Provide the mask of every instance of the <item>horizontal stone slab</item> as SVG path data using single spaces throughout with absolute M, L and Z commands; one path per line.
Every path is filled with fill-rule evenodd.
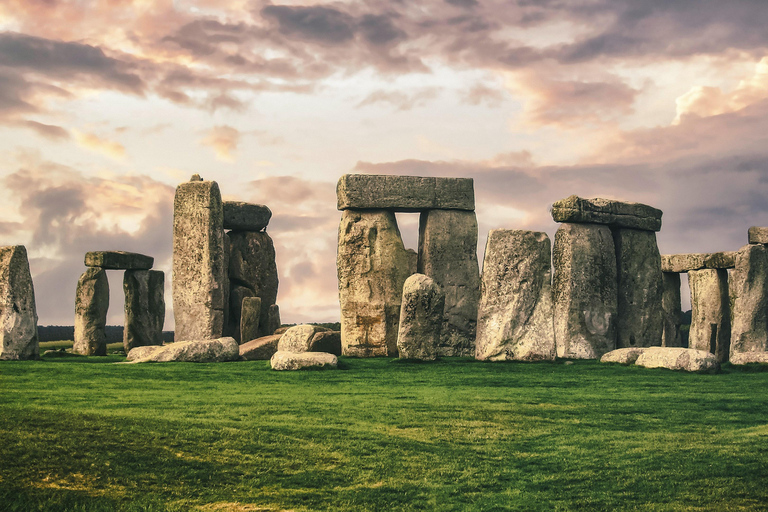
M 730 353 L 729 363 L 739 365 L 750 364 L 768 364 L 768 352 L 764 351 L 755 351 L 753 352 Z
M 735 267 L 736 251 L 727 251 L 725 252 L 680 254 L 668 255 L 661 255 L 661 264 L 663 272 L 678 273 L 704 269 L 729 269 Z
M 297 353 L 282 351 L 277 351 L 270 360 L 271 368 L 278 371 L 291 370 L 299 370 L 305 368 L 337 368 L 338 360 L 336 356 L 330 353 L 316 352 L 307 352 Z
M 420 177 L 414 176 L 374 175 L 347 174 L 340 178 L 337 185 L 337 206 L 339 210 L 354 209 L 382 209 L 399 212 L 415 212 L 433 209 L 447 209 L 473 211 L 475 207 L 473 179 L 469 178 Z
M 635 362 L 636 365 L 648 368 L 664 368 L 668 369 L 692 372 L 713 371 L 719 370 L 720 366 L 716 359 L 715 355 L 704 350 L 700 350 L 676 347 L 650 347 L 645 349 Z
M 201 362 L 201 363 L 234 361 L 239 359 L 239 346 L 233 337 L 223 337 L 218 339 L 181 341 L 159 346 L 146 346 L 133 348 L 127 355 L 127 363 L 161 362 Z
M 556 222 L 604 224 L 617 227 L 655 231 L 660 231 L 662 211 L 644 204 L 611 200 L 599 198 L 586 199 L 573 195 L 569 197 L 556 202 L 552 206 L 552 217 Z
M 749 228 L 748 233 L 748 244 L 768 244 L 768 227 L 760 227 L 754 226 Z
M 120 251 L 92 251 L 86 253 L 84 261 L 86 267 L 96 267 L 105 269 L 128 270 L 147 270 L 152 268 L 154 260 L 152 257 L 136 253 Z
M 261 231 L 266 228 L 272 216 L 272 213 L 268 206 L 237 201 L 223 201 L 223 225 L 224 229 L 244 231 Z

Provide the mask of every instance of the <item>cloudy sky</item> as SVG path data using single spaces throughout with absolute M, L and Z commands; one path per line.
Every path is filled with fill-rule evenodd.
M 276 244 L 280 282 L 278 301 L 285 322 L 338 320 L 335 261 L 338 212 L 335 208 L 335 185 L 340 175 L 349 172 L 473 177 L 475 184 L 481 256 L 488 230 L 495 228 L 544 230 L 552 237 L 557 227 L 547 212 L 552 202 L 572 194 L 644 202 L 665 211 L 659 241 L 662 253 L 734 250 L 745 244 L 749 225 L 768 225 L 768 4 L 762 0 L 462 0 L 426 1 L 370 0 L 333 2 L 237 0 L 1 0 L 0 13 L 0 245 L 25 244 L 29 252 L 41 324 L 72 324 L 76 284 L 86 250 L 128 250 L 155 256 L 156 267 L 167 271 L 169 307 L 173 188 L 196 173 L 218 182 L 225 198 L 266 204 L 274 211 L 269 230 Z M 115 274 L 109 323 L 122 323 L 121 275 Z M 399 216 L 406 246 L 416 246 L 417 216 Z

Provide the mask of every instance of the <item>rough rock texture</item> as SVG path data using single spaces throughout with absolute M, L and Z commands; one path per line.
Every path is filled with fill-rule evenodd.
M 418 272 L 418 261 L 419 257 L 417 252 L 412 249 L 405 249 L 408 257 L 408 263 L 409 275 L 412 275 Z
M 730 354 L 732 362 L 734 354 L 739 353 L 768 350 L 768 248 L 763 245 L 747 245 L 740 250 L 736 259 L 736 269 L 730 274 L 733 310 L 732 317 Z
M 36 359 L 39 355 L 39 350 L 36 306 L 33 283 L 30 272 L 26 249 L 23 245 L 0 247 L 0 360 L 19 360 Z
M 704 269 L 688 272 L 691 294 L 692 320 L 689 333 L 689 348 L 707 351 L 712 353 L 716 356 L 718 363 L 728 361 L 730 341 L 730 320 L 728 274 L 726 269 Z
M 663 272 L 662 277 L 663 287 L 662 298 L 663 324 L 663 333 L 662 346 L 669 347 L 682 347 L 682 338 L 680 328 L 682 321 L 681 290 L 681 281 L 679 273 Z
M 278 334 L 257 338 L 247 342 L 239 346 L 239 353 L 241 358 L 245 360 L 269 360 L 277 350 L 278 343 L 282 335 Z
M 291 327 L 283 334 L 278 345 L 278 351 L 289 352 L 295 352 L 297 353 L 310 351 L 313 338 L 317 333 L 327 331 L 327 329 L 313 325 L 305 324 Z
M 197 362 L 204 363 L 233 361 L 239 359 L 239 345 L 232 337 L 223 337 L 218 339 L 182 341 L 155 347 L 139 347 L 132 350 L 128 353 L 127 361 L 135 363 L 150 362 Z
M 646 349 L 646 347 L 629 347 L 614 350 L 606 353 L 600 358 L 600 362 L 607 363 L 617 363 L 630 365 L 635 363 L 639 357 Z
M 616 348 L 661 346 L 663 337 L 663 320 L 662 299 L 663 285 L 660 258 L 655 232 L 632 229 L 613 229 L 613 235 L 616 252 L 617 278 L 617 301 Z
M 755 351 L 751 352 L 731 353 L 729 363 L 740 365 L 753 363 L 768 364 L 768 351 Z
M 551 279 L 551 241 L 545 233 L 519 230 L 491 230 L 488 237 L 483 265 L 482 290 L 478 316 L 477 337 L 475 357 L 480 360 L 554 360 L 555 348 Z
M 432 278 L 442 289 L 445 295 L 445 317 L 438 352 L 439 356 L 474 356 L 478 306 L 480 298 L 480 277 L 477 255 L 478 230 L 475 212 L 450 210 L 432 210 L 421 214 L 420 219 L 418 272 Z
M 336 355 L 341 355 L 341 331 L 322 331 L 314 334 L 311 340 L 309 350 L 311 352 L 324 352 Z
M 648 368 L 665 368 L 673 370 L 679 370 L 691 372 L 719 370 L 720 365 L 716 358 L 713 354 L 703 350 L 689 349 L 677 347 L 651 347 L 645 349 L 635 362 L 636 366 L 642 366 Z
M 266 329 L 260 332 L 266 332 L 271 334 L 276 332 L 281 326 L 281 322 L 279 308 L 278 304 L 273 304 L 268 307 L 267 320 L 267 325 Z
M 86 267 L 98 267 L 106 269 L 129 270 L 147 270 L 152 268 L 154 260 L 152 257 L 136 253 L 120 251 L 92 251 L 86 253 L 84 260 Z
M 291 328 L 293 326 L 284 326 L 277 328 L 274 332 L 274 334 L 283 334 L 288 331 L 287 330 Z
M 227 313 L 227 327 L 224 332 L 229 336 L 234 337 L 236 341 L 241 342 L 242 307 L 244 300 L 254 298 L 254 292 L 249 288 L 235 283 L 237 282 L 230 282 L 228 308 Z M 261 316 L 261 310 L 257 313 Z
M 163 341 L 162 333 L 165 316 L 164 281 L 164 272 L 155 270 L 129 270 L 124 272 L 123 286 L 125 297 L 125 321 L 123 333 L 123 346 L 126 354 L 134 347 L 150 345 L 161 345 Z
M 264 230 L 267 227 L 272 215 L 271 211 L 266 205 L 253 204 L 237 201 L 223 201 L 223 228 L 242 231 L 252 231 L 256 232 Z
M 749 228 L 748 233 L 748 244 L 768 244 L 768 227 L 760 227 L 754 226 Z
M 313 367 L 332 368 L 336 368 L 338 363 L 337 357 L 333 354 L 318 352 L 307 352 L 299 353 L 278 351 L 271 358 L 270 363 L 273 370 L 296 370 Z
M 441 331 L 443 324 L 443 315 L 445 304 L 445 294 L 437 283 L 431 278 L 423 274 L 417 274 L 408 277 L 404 284 L 397 342 L 398 353 L 400 359 L 434 360 L 438 357 L 437 350 L 441 337 Z
M 75 316 L 73 352 L 77 354 L 102 356 L 106 355 L 106 319 L 109 303 L 109 286 L 106 271 L 100 268 L 90 267 L 82 274 L 77 285 L 75 305 Z
M 565 358 L 596 359 L 616 348 L 617 281 L 615 249 L 610 227 L 593 224 L 578 224 L 566 223 L 561 225 L 556 234 L 553 252 L 554 277 L 553 282 L 554 324 L 557 356 Z
M 259 329 L 261 310 L 261 299 L 258 297 L 245 297 L 242 302 L 239 335 L 240 333 L 239 342 L 244 343 L 259 338 Z
M 703 269 L 727 269 L 734 268 L 735 264 L 736 252 L 731 251 L 726 252 L 678 254 L 668 255 L 661 255 L 661 261 L 662 271 L 667 272 L 675 272 L 679 273 Z
M 474 195 L 473 180 L 469 178 L 444 178 L 388 175 L 371 175 L 347 174 L 340 178 L 337 185 L 337 205 L 339 210 L 352 209 L 385 209 L 390 211 L 409 212 L 438 209 L 474 210 Z
M 343 210 L 339 229 L 337 262 L 341 316 L 342 350 L 343 355 L 360 357 L 393 356 L 397 353 L 397 334 L 403 285 L 409 274 L 408 255 L 404 247 L 393 212 L 379 210 L 367 211 Z
M 222 335 L 225 325 L 225 310 L 227 303 L 227 264 L 224 251 L 223 210 L 218 184 L 212 181 L 191 181 L 177 186 L 174 202 L 173 261 L 173 298 L 175 321 L 175 340 L 188 340 L 217 338 Z
M 661 230 L 661 223 L 662 211 L 644 204 L 609 200 L 600 198 L 586 199 L 573 195 L 569 197 L 556 202 L 552 206 L 552 217 L 557 222 L 605 224 L 615 227 L 656 231 Z
M 232 286 L 230 294 L 231 299 L 240 302 L 230 303 L 231 326 L 229 332 L 235 332 L 239 326 L 242 298 L 248 295 L 240 287 L 247 289 L 252 296 L 261 298 L 261 309 L 258 332 L 260 336 L 272 334 L 269 330 L 269 308 L 276 303 L 278 288 L 278 275 L 273 241 L 266 232 L 230 231 L 229 236 L 230 242 L 229 275 Z

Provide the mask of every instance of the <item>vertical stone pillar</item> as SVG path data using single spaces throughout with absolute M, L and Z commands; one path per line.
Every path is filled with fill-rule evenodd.
M 430 277 L 441 286 L 445 294 L 445 318 L 438 354 L 444 356 L 474 356 L 478 305 L 480 298 L 480 277 L 477 256 L 478 231 L 475 211 L 447 210 L 435 210 L 422 211 L 420 218 L 418 271 Z
M 588 359 L 598 358 L 616 347 L 617 283 L 616 256 L 611 230 L 605 225 L 562 223 L 556 234 L 553 253 L 554 274 L 553 285 L 555 341 L 558 357 Z
M 682 339 L 680 329 L 682 322 L 681 289 L 681 283 L 680 274 L 676 272 L 663 272 L 662 276 L 663 290 L 662 294 L 663 324 L 663 337 L 662 346 L 667 347 L 682 347 Z
M 77 285 L 75 308 L 74 341 L 73 352 L 78 354 L 92 356 L 106 356 L 106 320 L 109 303 L 109 285 L 106 271 L 97 267 L 90 267 L 82 274 Z
M 746 245 L 737 252 L 735 268 L 730 277 L 733 304 L 730 354 L 763 351 L 768 351 L 768 249 L 763 245 Z
M 397 337 L 403 285 L 409 274 L 409 258 L 402 241 L 393 211 L 369 210 L 364 211 L 348 209 L 343 211 L 339 229 L 337 261 L 341 315 L 342 354 L 350 356 L 366 357 L 379 356 L 394 356 L 397 352 Z
M 218 184 L 213 181 L 191 181 L 177 186 L 174 204 L 173 260 L 173 298 L 175 322 L 175 340 L 181 341 L 219 338 L 223 335 L 225 315 L 227 280 L 224 247 L 223 210 Z
M 437 348 L 440 341 L 440 335 L 443 324 L 443 317 L 445 298 L 443 291 L 435 281 L 426 275 L 416 273 L 410 276 L 404 283 L 397 342 L 398 354 L 401 359 L 435 360 L 437 356 Z
M 663 336 L 662 283 L 661 259 L 656 240 L 656 233 L 652 231 L 624 228 L 616 228 L 612 230 L 616 252 L 617 278 L 617 329 L 616 348 L 661 346 Z
M 20 244 L 16 246 L 0 247 L 0 360 L 19 360 L 36 359 L 39 355 L 39 349 L 36 306 L 33 283 L 30 272 L 26 248 Z
M 259 330 L 261 310 L 262 312 L 261 299 L 258 297 L 247 297 L 243 299 L 241 306 L 241 320 L 239 332 L 240 334 L 240 343 L 242 344 L 260 337 Z
M 281 320 L 280 316 L 279 307 L 277 304 L 273 304 L 268 307 L 268 314 L 267 318 L 268 323 L 265 331 L 260 330 L 259 332 L 266 332 L 266 335 L 272 335 L 277 329 L 281 327 Z
M 691 292 L 692 316 L 692 322 L 690 327 L 689 348 L 705 350 L 714 354 L 718 362 L 725 362 L 729 359 L 730 331 L 729 291 L 728 282 L 728 274 L 726 269 L 703 269 L 688 271 L 689 285 Z
M 155 270 L 126 270 L 124 274 L 123 285 L 125 296 L 125 319 L 123 335 L 123 346 L 126 354 L 133 348 L 141 346 L 156 345 L 163 345 L 162 333 L 165 315 L 164 284 L 164 272 Z

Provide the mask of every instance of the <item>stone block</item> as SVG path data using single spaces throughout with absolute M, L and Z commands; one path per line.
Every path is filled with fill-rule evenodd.
M 628 347 L 614 350 L 606 353 L 600 358 L 600 362 L 605 363 L 616 363 L 628 365 L 635 364 L 636 361 L 646 349 L 646 347 Z
M 278 346 L 278 351 L 289 352 L 306 352 L 310 351 L 312 341 L 315 334 L 326 331 L 326 329 L 314 325 L 304 324 L 291 327 L 283 334 Z
M 154 260 L 152 257 L 136 253 L 121 251 L 90 251 L 85 254 L 84 262 L 86 267 L 97 267 L 105 269 L 128 270 L 147 270 L 152 268 Z
M 585 199 L 573 195 L 552 204 L 552 218 L 557 222 L 603 224 L 614 227 L 657 231 L 661 230 L 661 223 L 662 211 L 647 205 L 637 203 L 617 201 L 599 198 Z
M 160 346 L 149 346 L 133 348 L 128 354 L 127 361 L 133 363 L 156 362 L 194 362 L 205 363 L 234 361 L 239 359 L 239 345 L 232 337 L 223 337 L 216 339 L 182 341 Z
M 33 282 L 31 276 L 26 249 L 23 245 L 0 247 L 0 360 L 20 360 L 37 359 L 39 355 L 39 349 L 36 306 Z
M 277 351 L 270 360 L 271 368 L 278 371 L 289 370 L 298 370 L 306 368 L 320 368 L 333 369 L 337 368 L 338 362 L 337 357 L 333 354 L 318 352 L 306 352 L 298 353 Z
M 240 324 L 240 336 L 239 341 L 241 344 L 259 338 L 259 330 L 261 311 L 261 298 L 257 297 L 245 297 L 242 301 Z
M 277 304 L 273 304 L 268 307 L 267 320 L 267 326 L 265 330 L 260 330 L 260 332 L 266 332 L 271 334 L 277 332 L 281 325 L 281 320 L 280 316 L 279 307 Z
M 663 335 L 662 346 L 669 347 L 682 347 L 682 338 L 680 328 L 682 321 L 681 290 L 681 283 L 680 274 L 675 272 L 662 272 L 662 279 L 663 287 L 662 296 L 663 326 Z
M 432 279 L 426 275 L 417 273 L 410 276 L 404 283 L 397 342 L 399 359 L 436 360 L 437 352 L 442 327 L 445 302 L 445 295 L 439 285 Z
M 714 354 L 719 363 L 728 361 L 730 344 L 730 316 L 728 274 L 726 269 L 703 269 L 688 272 L 691 295 L 692 317 L 689 334 L 689 348 L 706 351 Z
M 720 370 L 720 365 L 716 358 L 713 354 L 703 350 L 690 349 L 675 347 L 650 347 L 645 349 L 635 362 L 636 366 L 642 366 L 648 368 L 663 368 L 682 371 L 692 372 L 715 371 Z
M 754 351 L 752 352 L 745 352 L 731 353 L 730 356 L 729 362 L 736 365 L 753 364 L 768 364 L 768 351 Z
M 768 248 L 763 245 L 752 244 L 743 247 L 738 253 L 736 260 L 736 267 L 730 276 L 731 302 L 733 304 L 732 317 L 730 355 L 731 361 L 736 353 L 768 351 Z
M 241 359 L 248 360 L 269 360 L 277 351 L 277 346 L 282 335 L 279 334 L 257 338 L 240 345 L 239 352 Z
M 698 253 L 663 255 L 661 257 L 661 266 L 663 272 L 674 272 L 681 273 L 693 270 L 710 269 L 729 269 L 735 266 L 736 251 L 726 251 L 725 252 L 707 253 Z
M 124 272 L 123 286 L 125 297 L 125 320 L 123 334 L 123 345 L 126 355 L 133 347 L 152 345 L 163 345 L 162 333 L 165 316 L 164 283 L 164 272 L 155 270 L 128 270 Z
M 337 206 L 339 210 L 354 209 L 381 209 L 400 212 L 412 212 L 436 209 L 475 210 L 473 180 L 469 178 L 445 178 L 406 176 L 346 174 L 341 177 L 337 185 Z
M 754 226 L 749 228 L 748 233 L 748 244 L 768 244 L 768 227 L 760 227 Z
M 272 215 L 271 211 L 266 205 L 253 204 L 237 201 L 223 201 L 223 225 L 224 229 L 259 232 L 263 230 L 267 227 Z
M 90 356 L 106 356 L 106 319 L 109 303 L 109 284 L 105 269 L 96 267 L 91 267 L 84 272 L 79 279 L 76 292 L 73 353 Z

